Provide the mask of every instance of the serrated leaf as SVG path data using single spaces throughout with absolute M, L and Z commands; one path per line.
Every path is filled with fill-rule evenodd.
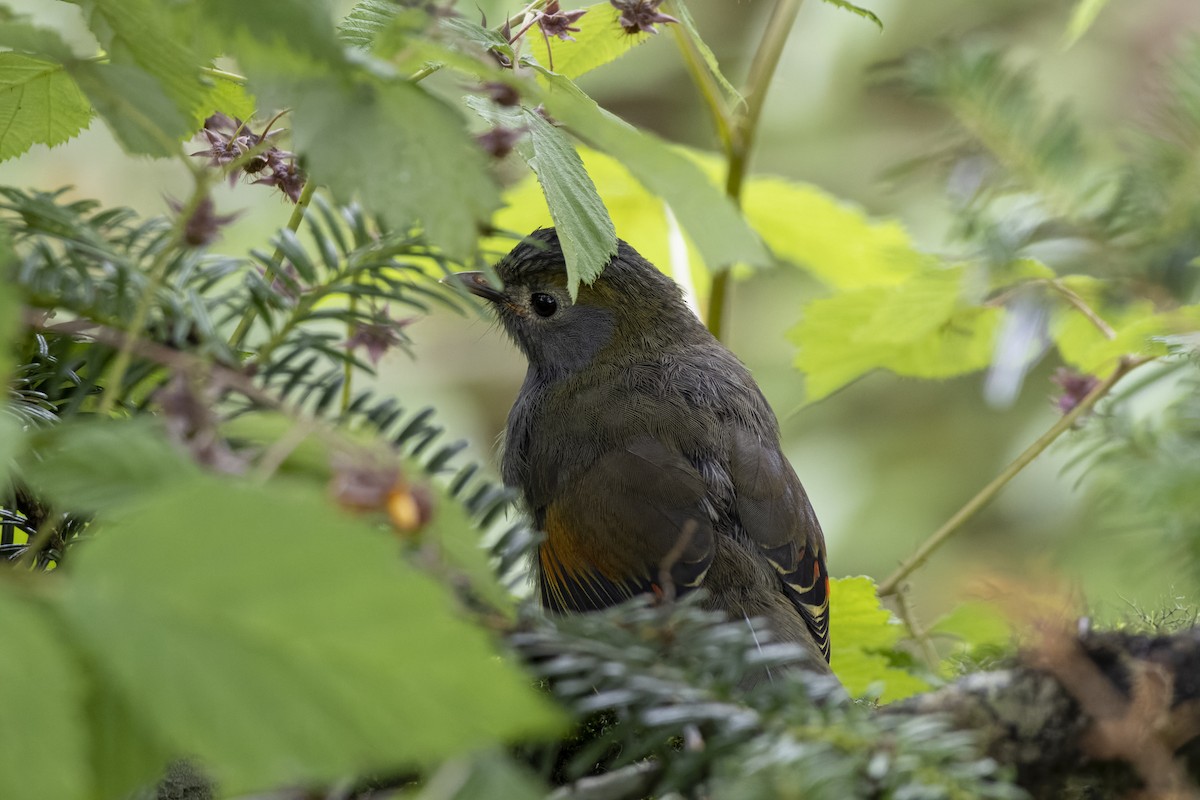
M 741 94 L 724 75 L 714 53 L 701 36 L 693 18 L 684 0 L 669 0 L 668 10 L 670 14 L 678 18 L 684 33 L 699 53 L 709 72 L 721 87 L 731 101 L 739 105 L 745 102 Z
M 0 56 L 0 161 L 22 154 L 35 144 L 55 145 L 63 143 L 78 134 L 90 122 L 92 110 L 84 94 L 59 63 L 14 52 L 2 52 Z
M 830 630 L 835 638 L 831 665 L 838 678 L 852 696 L 862 696 L 872 685 L 882 684 L 881 703 L 898 700 L 929 689 L 928 683 L 913 674 L 891 665 L 888 655 L 904 637 L 904 630 L 892 613 L 882 606 L 878 600 L 874 581 L 864 576 L 832 579 L 830 594 Z
M 627 171 L 616 159 L 587 147 L 579 147 L 578 151 L 590 178 L 609 213 L 619 237 L 631 245 L 645 258 L 669 274 L 672 266 L 668 237 L 670 230 L 663 201 L 652 194 Z M 504 196 L 505 206 L 494 216 L 493 225 L 500 230 L 527 232 L 553 223 L 544 195 L 534 175 L 507 190 Z M 710 277 L 698 253 L 690 253 L 690 277 L 701 299 L 707 296 Z M 497 239 L 490 243 L 500 251 L 512 245 L 510 241 Z
M 580 281 L 591 284 L 616 253 L 617 239 L 614 226 L 608 212 L 569 137 L 531 109 L 498 109 L 481 98 L 468 98 L 468 104 L 492 124 L 525 130 L 526 134 L 518 141 L 516 148 L 532 169 L 540 186 L 563 248 L 571 297 L 576 297 Z
M 119 692 L 138 699 L 131 711 L 177 753 L 193 755 L 210 769 L 223 794 L 232 795 L 276 786 L 326 782 L 345 775 L 423 764 L 497 741 L 557 730 L 560 718 L 513 667 L 497 658 L 484 632 L 454 615 L 447 591 L 399 560 L 391 539 L 334 511 L 308 489 L 237 486 L 204 479 L 160 493 L 117 522 L 106 526 L 73 561 L 74 575 L 62 602 L 63 615 L 97 671 Z
M 743 213 L 776 254 L 801 266 L 830 287 L 843 290 L 862 287 L 895 285 L 928 268 L 932 259 L 918 250 L 901 224 L 892 220 L 873 221 L 860 209 L 833 196 L 814 186 L 772 177 L 753 177 L 746 183 L 743 200 Z
M 408 82 L 380 82 L 361 79 L 352 83 L 331 78 L 310 80 L 291 88 L 295 146 L 305 157 L 315 179 L 330 187 L 343 200 L 357 195 L 366 209 L 397 227 L 410 226 L 419 219 L 431 243 L 441 247 L 449 256 L 464 260 L 471 252 L 479 231 L 500 203 L 499 192 L 489 173 L 482 150 L 467 136 L 462 118 L 445 104 Z
M 963 269 L 958 267 L 945 270 L 933 270 L 895 286 L 863 288 L 816 300 L 805 306 L 803 320 L 789 331 L 789 338 L 800 348 L 794 363 L 806 374 L 806 394 L 810 401 L 822 398 L 875 368 L 885 368 L 903 376 L 941 378 L 968 373 L 989 365 L 1002 312 L 999 308 L 966 305 L 960 299 Z
M 0 699 L 0 783 L 0 796 L 14 800 L 85 800 L 95 796 L 89 791 L 87 726 L 83 714 L 86 684 L 75 654 L 59 633 L 59 625 L 43 607 L 18 593 L 5 582 L 0 582 Z
M 867 9 L 852 3 L 847 0 L 823 0 L 823 2 L 837 7 L 869 20 L 875 24 L 883 32 L 883 24 L 879 17 Z
M 1071 17 L 1064 35 L 1063 44 L 1063 49 L 1067 49 L 1074 45 L 1091 27 L 1100 13 L 1108 3 L 1108 0 L 1078 0 L 1072 12 Z
M 710 267 L 718 269 L 738 263 L 766 265 L 770 259 L 762 243 L 733 204 L 688 157 L 655 137 L 639 130 L 601 108 L 567 78 L 540 70 L 548 85 L 539 97 L 553 116 L 570 126 L 572 133 L 618 159 L 644 186 L 667 203 Z
M 548 43 L 536 24 L 527 32 L 524 38 L 526 52 L 533 56 L 539 64 L 559 74 L 573 79 L 617 59 L 633 48 L 654 37 L 651 33 L 627 34 L 618 22 L 622 12 L 606 1 L 583 7 L 587 13 L 574 24 L 582 29 L 571 34 L 575 40 L 563 40 L 551 37 Z
M 124 504 L 141 499 L 146 493 L 195 476 L 197 469 L 165 441 L 153 420 L 146 417 L 129 421 L 70 421 L 33 434 L 29 441 L 29 454 L 22 462 L 22 477 L 42 496 L 50 500 L 61 510 L 79 512 L 110 511 Z
M 185 114 L 164 91 L 160 82 L 136 66 L 112 63 L 77 62 L 71 65 L 71 74 L 125 151 L 131 154 L 163 157 L 175 155 L 179 150 L 179 143 L 190 133 L 191 125 L 189 118 L 192 106 Z
M 395 19 L 407 9 L 391 0 L 359 0 L 337 26 L 339 38 L 346 44 L 369 51 L 380 33 L 389 28 Z

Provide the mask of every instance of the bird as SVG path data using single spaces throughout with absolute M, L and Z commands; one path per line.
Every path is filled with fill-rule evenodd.
M 496 286 L 481 271 L 454 274 L 469 292 L 485 300 L 529 363 L 525 378 L 510 412 L 503 441 L 502 478 L 518 492 L 537 529 L 544 533 L 534 558 L 541 603 L 550 612 L 587 612 L 609 607 L 635 596 L 679 597 L 703 586 L 701 605 L 725 612 L 732 619 L 763 619 L 775 640 L 801 644 L 811 668 L 827 671 L 830 657 L 829 586 L 824 535 L 806 491 L 780 448 L 778 422 L 748 368 L 708 330 L 686 304 L 677 285 L 622 239 L 598 277 L 571 295 L 565 258 L 555 227 L 534 230 L 495 265 Z

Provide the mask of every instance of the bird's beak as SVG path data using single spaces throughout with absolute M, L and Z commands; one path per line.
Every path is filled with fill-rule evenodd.
M 493 286 L 488 281 L 484 272 L 459 272 L 442 279 L 441 283 L 452 284 L 457 281 L 470 292 L 490 302 L 497 303 L 505 301 L 506 297 L 504 293 Z

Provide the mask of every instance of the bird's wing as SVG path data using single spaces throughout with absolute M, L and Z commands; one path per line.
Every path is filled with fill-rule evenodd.
M 648 437 L 640 437 L 600 457 L 588 470 L 568 483 L 540 515 L 546 538 L 539 547 L 539 568 L 543 605 L 554 611 L 587 611 L 610 606 L 636 594 L 673 592 L 680 595 L 700 584 L 711 562 L 714 548 L 712 519 L 705 499 L 706 485 L 699 473 L 681 454 Z
M 748 537 L 761 551 L 779 574 L 786 594 L 802 616 L 810 632 L 828 661 L 830 653 L 829 622 L 829 586 L 823 533 L 807 496 L 793 469 L 783 456 L 774 437 L 768 440 L 743 428 L 734 433 L 729 468 L 734 489 L 737 513 Z

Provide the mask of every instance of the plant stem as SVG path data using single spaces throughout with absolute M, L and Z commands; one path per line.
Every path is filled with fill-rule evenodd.
M 310 176 L 304 186 L 286 226 L 286 228 L 294 232 L 298 230 L 304 218 L 306 210 L 316 190 L 316 184 Z M 246 309 L 229 342 L 231 349 L 236 350 L 240 348 L 257 314 L 257 308 L 251 304 Z M 283 253 L 281 248 L 277 247 L 273 253 L 263 279 L 268 285 L 274 280 L 276 271 L 283 262 Z
M 726 179 L 725 194 L 740 206 L 742 189 L 769 85 L 803 0 L 778 0 L 772 11 L 750 69 L 745 89 L 746 109 L 731 132 Z M 706 317 L 708 328 L 719 340 L 723 335 L 729 283 L 729 270 L 725 269 L 714 277 Z
M 962 528 L 964 524 L 995 497 L 999 491 L 1061 435 L 1068 430 L 1121 380 L 1130 371 L 1152 359 L 1126 356 L 1122 358 L 1112 373 L 1023 452 L 998 475 L 973 497 L 936 531 L 927 538 L 879 587 L 878 594 L 882 597 L 896 594 L 905 579 L 924 564 L 937 549 Z
M 721 90 L 705 64 L 688 34 L 677 25 L 669 26 L 683 57 L 684 63 L 692 79 L 708 108 L 724 153 L 728 159 L 732 152 L 733 135 L 730 123 L 730 115 L 721 97 Z
M 917 644 L 922 656 L 930 668 L 936 671 L 940 662 L 940 658 L 927 631 L 919 622 L 916 617 L 915 612 L 906 593 L 900 592 L 895 595 L 897 614 L 909 632 L 910 637 Z
M 148 279 L 143 289 L 129 326 L 116 356 L 105 372 L 100 384 L 104 388 L 98 410 L 99 416 L 104 417 L 110 414 L 120 392 L 120 385 L 132 359 L 134 343 L 142 333 L 147 321 L 154 299 L 172 259 L 177 255 L 176 247 L 182 239 L 183 229 L 202 201 L 208 190 L 208 175 L 202 171 L 194 171 L 196 181 L 192 195 L 180 211 L 171 233 L 162 244 L 148 271 Z

